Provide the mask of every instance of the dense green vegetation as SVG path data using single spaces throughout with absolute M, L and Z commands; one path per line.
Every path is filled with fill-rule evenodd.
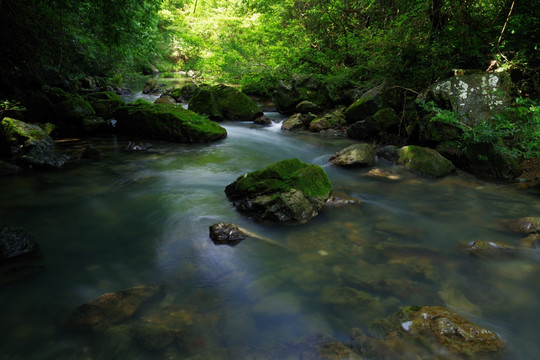
M 113 75 L 119 72 L 140 71 L 150 62 L 162 70 L 195 70 L 202 78 L 256 85 L 262 91 L 267 90 L 280 79 L 295 73 L 319 74 L 328 78 L 335 88 L 384 80 L 418 90 L 458 68 L 486 69 L 491 66 L 516 69 L 515 77 L 525 95 L 538 90 L 538 43 L 539 11 L 535 1 L 483 0 L 450 1 L 446 0 L 182 0 L 112 0 L 78 1 L 71 0 L 29 1 L 0 0 L 0 15 L 2 51 L 2 67 L 16 66 L 51 71 L 73 77 L 85 74 Z
M 364 88 L 384 82 L 419 93 L 429 85 L 454 73 L 456 69 L 472 69 L 484 71 L 508 70 L 516 86 L 516 106 L 492 120 L 466 131 L 462 141 L 464 147 L 477 143 L 487 142 L 497 146 L 504 139 L 515 146 L 514 155 L 537 158 L 540 152 L 537 141 L 540 124 L 537 98 L 540 91 L 540 68 L 539 45 L 540 10 L 535 0 L 467 0 L 463 1 L 431 0 L 108 0 L 83 1 L 67 0 L 32 1 L 0 0 L 0 20 L 2 51 L 0 58 L 0 96 L 3 113 L 21 108 L 13 89 L 39 87 L 36 82 L 23 75 L 30 72 L 43 82 L 66 81 L 99 75 L 119 84 L 127 73 L 151 71 L 156 68 L 163 72 L 192 71 L 201 82 L 225 82 L 241 84 L 245 92 L 270 95 L 280 80 L 289 79 L 295 74 L 311 75 L 324 82 L 332 93 L 343 89 Z M 439 120 L 458 116 L 445 110 L 431 109 Z

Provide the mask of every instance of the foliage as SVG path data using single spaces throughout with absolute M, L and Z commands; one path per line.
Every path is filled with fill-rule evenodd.
M 485 120 L 474 126 L 470 127 L 462 123 L 460 114 L 449 110 L 444 110 L 437 107 L 433 102 L 423 103 L 419 103 L 423 109 L 434 114 L 430 121 L 439 121 L 452 124 L 465 130 L 459 142 L 461 149 L 464 151 L 476 144 L 491 144 L 498 152 L 510 155 L 515 158 L 523 157 L 527 159 L 540 158 L 540 101 L 537 101 L 525 98 L 517 98 L 514 107 L 507 108 L 503 113 L 495 115 L 493 118 Z
M 142 0 L 99 0 L 87 1 L 65 0 L 31 1 L 2 0 L 0 4 L 0 25 L 1 31 L 0 40 L 3 46 L 3 53 L 0 60 L 13 66 L 23 66 L 43 72 L 52 70 L 61 74 L 73 76 L 81 73 L 100 74 L 112 73 L 114 69 L 125 69 L 139 62 L 143 62 L 156 55 L 156 48 L 154 44 L 158 38 L 156 13 L 160 5 L 160 1 Z
M 26 109 L 20 102 L 6 99 L 4 100 L 0 100 L 0 119 L 3 115 L 3 113 L 6 113 L 12 111 L 25 111 Z

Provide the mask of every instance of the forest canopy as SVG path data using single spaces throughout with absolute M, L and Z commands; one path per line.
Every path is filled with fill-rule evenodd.
M 458 69 L 512 69 L 523 94 L 538 92 L 540 10 L 535 0 L 466 0 L 462 1 L 436 0 L 164 0 L 100 0 L 86 1 L 64 0 L 35 1 L 21 0 L 0 0 L 0 17 L 2 52 L 0 65 L 4 69 L 18 67 L 40 72 L 54 71 L 70 78 L 90 74 L 110 76 L 120 72 L 141 71 L 151 63 L 163 71 L 192 70 L 207 80 L 255 84 L 263 91 L 271 89 L 278 80 L 296 74 L 317 74 L 330 79 L 337 88 L 374 82 L 386 81 L 418 90 Z

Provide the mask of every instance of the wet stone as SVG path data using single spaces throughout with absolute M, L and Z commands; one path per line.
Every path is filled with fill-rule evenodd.
M 510 231 L 527 234 L 534 233 L 540 233 L 540 217 L 524 217 L 519 219 L 511 220 L 503 220 L 502 222 Z
M 134 336 L 138 344 L 144 349 L 152 351 L 159 350 L 163 349 L 170 345 L 175 339 L 175 333 L 170 329 L 166 326 L 159 324 L 146 323 L 140 325 L 135 328 L 134 332 Z
M 214 243 L 214 244 L 219 245 L 225 244 L 226 245 L 235 245 L 239 243 L 248 237 L 248 235 L 241 231 L 237 225 L 225 223 L 221 222 L 213 225 L 209 227 L 210 237 Z
M 469 249 L 469 253 L 473 255 L 478 256 L 498 257 L 503 256 L 514 255 L 518 252 L 519 248 L 499 241 L 486 241 L 482 240 L 473 242 Z
M 130 288 L 111 293 L 107 293 L 84 304 L 79 306 L 71 313 L 66 322 L 66 326 L 83 329 L 96 330 L 125 322 L 140 308 L 142 304 L 161 293 L 162 287 L 158 285 L 149 285 Z

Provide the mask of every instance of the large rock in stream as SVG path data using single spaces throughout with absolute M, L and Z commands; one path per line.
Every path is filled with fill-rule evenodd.
M 32 168 L 34 167 L 57 168 L 62 167 L 69 158 L 67 155 L 54 152 L 55 142 L 41 126 L 27 123 L 19 120 L 6 117 L 0 123 L 0 153 L 11 158 L 14 162 L 22 167 Z
M 436 150 L 428 148 L 412 145 L 408 145 L 397 150 L 395 161 L 397 163 L 422 174 L 434 177 L 443 177 L 453 172 L 455 168 L 451 161 L 442 156 Z
M 338 152 L 333 156 L 329 159 L 330 163 L 338 166 L 347 167 L 362 167 L 371 166 L 375 164 L 376 158 L 376 154 L 372 146 L 368 144 L 362 143 L 364 144 L 353 144 Z
M 226 137 L 227 133 L 225 129 L 218 124 L 202 116 L 178 106 L 163 104 L 152 104 L 141 101 L 136 101 L 118 110 L 115 115 L 117 120 L 116 128 L 119 133 L 126 135 L 130 135 L 141 138 L 161 140 L 184 143 L 193 143 L 217 141 Z
M 218 121 L 225 120 L 252 121 L 264 114 L 257 106 L 255 101 L 245 94 L 232 87 L 221 84 L 214 86 L 201 86 L 189 101 L 189 109 L 197 113 L 206 115 L 212 119 Z
M 259 221 L 276 221 L 281 222 L 304 223 L 316 216 L 331 194 L 332 186 L 325 172 L 320 166 L 303 163 L 297 159 L 289 159 L 281 161 L 262 170 L 244 174 L 226 187 L 225 192 L 227 196 L 233 203 L 237 210 Z

